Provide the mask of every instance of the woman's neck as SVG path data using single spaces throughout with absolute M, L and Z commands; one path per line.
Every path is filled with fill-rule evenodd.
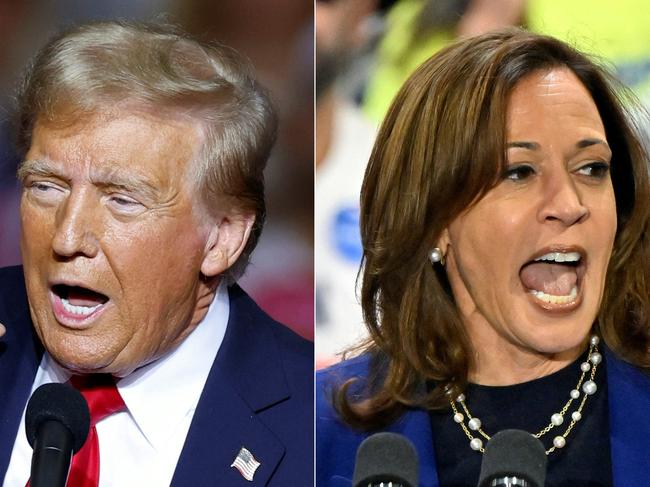
M 545 353 L 525 348 L 516 343 L 512 343 L 500 337 L 483 337 L 479 340 L 472 340 L 472 347 L 475 351 L 468 378 L 471 383 L 493 386 L 506 386 L 526 382 L 549 375 L 560 370 L 576 360 L 587 347 L 587 340 L 573 348 L 553 353 Z

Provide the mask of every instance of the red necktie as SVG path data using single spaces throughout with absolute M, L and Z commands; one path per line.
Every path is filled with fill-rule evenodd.
M 94 374 L 87 376 L 72 376 L 70 382 L 84 397 L 87 401 L 90 413 L 90 428 L 88 436 L 83 446 L 73 457 L 66 487 L 98 487 L 100 466 L 98 437 L 95 425 L 103 419 L 127 408 L 116 387 L 112 376 L 103 374 Z M 31 487 L 28 480 L 26 487 Z
M 103 419 L 126 408 L 125 404 L 116 387 L 112 376 L 95 374 L 87 376 L 74 376 L 70 379 L 70 383 L 81 392 L 88 404 L 90 412 L 90 430 L 85 444 L 73 457 L 67 487 L 98 487 L 100 464 L 98 436 L 95 425 Z

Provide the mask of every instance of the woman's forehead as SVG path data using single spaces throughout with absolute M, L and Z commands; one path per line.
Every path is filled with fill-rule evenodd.
M 547 70 L 534 72 L 520 80 L 514 87 L 509 96 L 506 115 L 508 135 L 514 135 L 518 132 L 533 128 L 538 127 L 541 119 L 552 121 L 563 117 L 575 119 L 576 124 L 583 125 L 604 133 L 604 127 L 594 100 L 588 90 L 572 71 L 564 66 Z

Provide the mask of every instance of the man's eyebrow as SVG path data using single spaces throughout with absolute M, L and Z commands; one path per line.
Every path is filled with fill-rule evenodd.
M 146 176 L 135 173 L 125 173 L 118 169 L 109 167 L 98 170 L 94 169 L 91 178 L 93 184 L 104 189 L 117 189 L 129 192 L 140 193 L 155 200 L 161 190 Z M 67 180 L 67 176 L 47 160 L 26 160 L 20 165 L 17 174 L 19 180 L 24 181 L 27 176 L 32 175 L 48 177 L 56 177 Z
M 19 166 L 17 172 L 17 176 L 20 181 L 24 181 L 27 176 L 32 175 L 63 177 L 50 163 L 44 160 L 24 160 Z
M 531 150 L 539 150 L 541 145 L 535 142 L 523 141 L 515 141 L 513 142 L 509 142 L 505 145 L 507 149 L 514 148 L 521 148 Z
M 91 177 L 93 184 L 104 189 L 113 189 L 122 190 L 126 192 L 142 194 L 144 196 L 155 200 L 160 194 L 160 188 L 155 185 L 147 176 L 135 173 L 126 173 L 121 167 L 120 169 L 108 167 L 97 170 L 93 170 Z

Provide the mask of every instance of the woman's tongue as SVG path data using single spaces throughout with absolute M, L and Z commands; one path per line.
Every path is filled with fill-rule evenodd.
M 532 290 L 541 291 L 547 294 L 557 296 L 568 296 L 577 283 L 577 277 L 576 268 L 568 265 L 553 263 L 534 262 L 525 266 L 520 272 L 520 278 L 525 288 Z

